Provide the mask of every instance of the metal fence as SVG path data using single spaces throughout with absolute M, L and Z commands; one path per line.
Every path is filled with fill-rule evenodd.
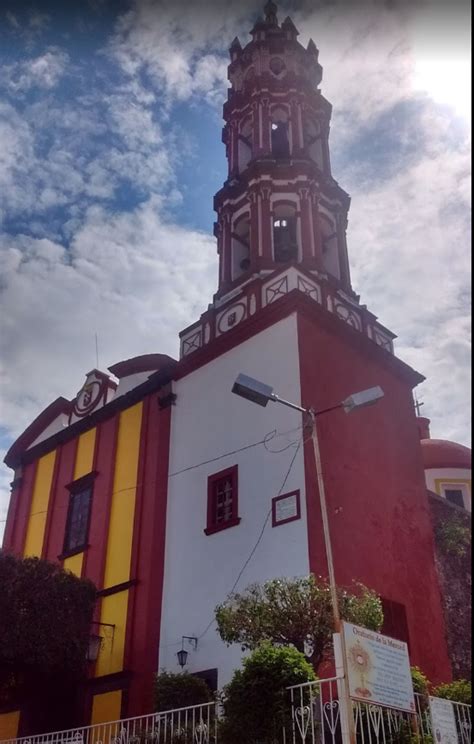
M 291 711 L 291 730 L 284 733 L 283 740 L 285 744 L 342 744 L 342 721 L 339 691 L 343 679 L 331 678 L 289 688 Z M 417 694 L 415 698 L 416 704 L 416 714 L 395 710 L 364 702 L 352 702 L 352 711 L 357 744 L 413 744 L 417 742 L 424 744 L 437 744 L 433 736 L 428 698 Z M 471 706 L 459 703 L 453 703 L 459 744 L 470 744 L 472 735 Z
M 212 702 L 143 716 L 74 729 L 3 741 L 2 744 L 218 744 L 218 703 Z M 345 717 L 341 708 L 343 697 L 340 693 L 343 680 L 337 677 L 289 687 L 289 721 L 282 735 L 282 744 L 342 744 L 342 727 Z M 416 713 L 406 713 L 363 702 L 352 702 L 352 710 L 357 744 L 437 744 L 432 730 L 428 698 L 415 694 Z M 472 731 L 471 706 L 453 702 L 459 744 L 470 744 Z
M 140 717 L 127 719 L 74 729 L 9 740 L 1 744 L 215 744 L 217 740 L 217 706 L 215 702 L 201 705 L 177 709 Z

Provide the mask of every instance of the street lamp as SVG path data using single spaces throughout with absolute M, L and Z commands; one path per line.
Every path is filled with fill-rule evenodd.
M 312 425 L 312 437 L 319 494 L 330 589 L 335 633 L 341 634 L 341 623 L 335 578 L 324 482 L 322 472 L 320 451 L 316 423 L 316 417 L 321 414 L 342 408 L 347 414 L 359 408 L 374 404 L 384 396 L 383 390 L 377 386 L 352 394 L 336 405 L 317 411 L 312 408 L 306 408 L 292 403 L 281 398 L 273 392 L 273 388 L 244 374 L 239 374 L 232 388 L 232 392 L 248 400 L 264 407 L 271 401 L 276 402 L 308 415 L 311 419 Z M 341 654 L 344 672 L 345 703 L 346 707 L 349 739 L 355 741 L 353 720 L 350 711 L 350 702 L 347 684 L 347 673 L 345 655 Z

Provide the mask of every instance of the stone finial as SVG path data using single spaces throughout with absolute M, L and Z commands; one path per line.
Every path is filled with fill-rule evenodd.
M 289 16 L 287 16 L 281 25 L 281 28 L 292 35 L 295 39 L 299 34 L 299 32 L 295 26 L 292 20 Z
M 268 0 L 264 8 L 265 18 L 265 23 L 273 25 L 278 25 L 277 12 L 277 5 L 272 0 Z
M 307 46 L 307 51 L 318 59 L 319 53 L 319 51 L 316 46 L 313 40 L 310 37 L 310 39 Z
M 239 38 L 236 36 L 233 40 L 230 46 L 229 51 L 233 51 L 237 52 L 242 51 L 242 47 Z

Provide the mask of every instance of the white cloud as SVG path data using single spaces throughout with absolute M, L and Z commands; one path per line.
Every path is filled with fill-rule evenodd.
M 95 363 L 94 336 L 98 334 L 102 367 L 131 355 L 155 351 L 176 355 L 178 348 L 178 332 L 203 310 L 215 287 L 215 247 L 212 237 L 166 223 L 160 215 L 161 203 L 152 198 L 132 213 L 111 215 L 101 208 L 91 208 L 68 248 L 46 239 L 36 239 L 20 235 L 13 239 L 6 235 L 1 237 L 0 270 L 4 284 L 1 300 L 5 319 L 1 341 L 5 369 L 2 387 L 2 413 L 11 436 L 17 436 L 36 413 L 58 395 L 73 396 L 81 383 L 80 375 Z
M 11 64 L 5 64 L 0 69 L 0 85 L 17 94 L 26 92 L 32 88 L 51 89 L 55 87 L 65 72 L 69 59 L 68 54 L 61 49 L 50 48 L 41 55 L 27 60 Z

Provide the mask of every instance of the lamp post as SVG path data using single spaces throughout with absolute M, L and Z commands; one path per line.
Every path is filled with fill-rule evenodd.
M 339 649 L 344 675 L 343 690 L 344 714 L 346 726 L 345 733 L 349 742 L 355 742 L 355 733 L 348 688 L 347 668 L 345 655 L 342 648 L 342 630 L 334 568 L 333 558 L 325 491 L 316 421 L 316 416 L 341 408 L 347 413 L 366 406 L 376 403 L 384 394 L 381 388 L 377 386 L 355 393 L 336 405 L 317 411 L 312 408 L 305 408 L 281 398 L 274 392 L 272 387 L 268 385 L 243 374 L 239 374 L 233 385 L 232 392 L 252 402 L 265 407 L 270 401 L 282 404 L 309 416 L 312 423 L 312 438 L 318 487 L 329 581 L 333 616 L 334 632 L 339 639 Z

